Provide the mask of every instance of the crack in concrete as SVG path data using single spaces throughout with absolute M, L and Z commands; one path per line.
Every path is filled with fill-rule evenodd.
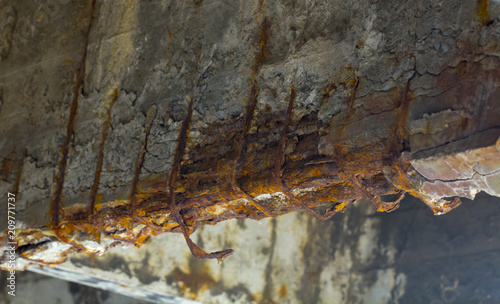
M 440 145 L 434 146 L 434 147 L 421 150 L 414 152 L 415 153 L 420 153 L 439 149 L 439 148 L 447 146 L 447 145 L 462 141 L 488 131 L 494 129 L 500 129 L 500 126 L 493 126 L 469 135 L 465 137 L 458 139 L 454 139 L 456 140 L 449 141 Z
M 482 174 L 476 171 L 475 168 L 472 168 L 474 172 L 470 177 L 466 178 L 450 180 L 436 179 L 432 179 L 426 178 L 426 181 L 433 183 L 439 182 L 448 183 L 460 182 L 467 181 L 473 181 L 476 175 L 477 176 L 478 175 L 482 177 L 486 177 L 494 175 L 498 173 L 500 173 L 500 169 L 496 171 L 485 174 Z

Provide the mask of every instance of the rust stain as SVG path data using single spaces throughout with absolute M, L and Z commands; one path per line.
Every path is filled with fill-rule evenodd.
M 77 110 L 78 102 L 79 90 L 83 83 L 81 81 L 77 75 L 77 80 L 74 86 L 74 96 L 73 101 L 70 108 L 70 112 L 67 124 L 66 138 L 61 149 L 61 160 L 59 164 L 59 169 L 56 180 L 55 195 L 51 205 L 52 213 L 52 223 L 53 227 L 58 227 L 60 222 L 61 198 L 62 192 L 65 176 L 70 142 L 73 135 L 75 119 Z
M 115 88 L 112 95 L 105 121 L 103 127 L 102 132 L 101 141 L 99 145 L 99 154 L 98 154 L 96 167 L 94 175 L 94 180 L 91 189 L 89 201 L 89 205 L 91 218 L 91 222 L 95 223 L 95 205 L 96 201 L 97 193 L 99 186 L 104 158 L 105 145 L 109 129 L 111 124 L 112 114 L 112 109 L 117 98 L 118 94 L 118 88 Z
M 256 82 L 254 82 L 251 89 L 250 98 L 250 102 L 246 109 L 246 116 L 244 126 L 239 139 L 237 143 L 236 148 L 234 154 L 234 164 L 231 175 L 231 184 L 234 191 L 236 193 L 241 197 L 243 197 L 251 203 L 258 210 L 263 213 L 267 216 L 272 217 L 272 213 L 266 208 L 258 204 L 249 194 L 242 190 L 240 186 L 238 185 L 236 177 L 237 173 L 237 168 L 240 164 L 242 153 L 243 147 L 247 134 L 250 129 L 253 119 L 257 103 L 257 97 L 258 93 L 257 86 Z
M 180 170 L 183 157 L 186 149 L 188 138 L 188 134 L 192 119 L 194 98 L 190 95 L 190 101 L 188 105 L 188 113 L 186 118 L 182 124 L 179 132 L 178 143 L 174 157 L 168 182 L 168 186 L 170 194 L 169 204 L 171 209 L 171 216 L 180 227 L 184 237 L 193 256 L 200 259 L 217 259 L 220 264 L 225 258 L 233 253 L 232 249 L 208 253 L 199 248 L 189 237 L 192 232 L 189 229 L 184 217 L 181 213 L 183 206 L 181 203 L 176 204 L 175 199 L 175 186 Z
M 411 78 L 407 82 L 404 90 L 404 94 L 402 98 L 402 101 L 399 107 L 399 119 L 396 124 L 394 128 L 392 139 L 392 147 L 390 147 L 390 159 L 393 159 L 401 155 L 401 153 L 409 148 L 409 138 L 406 126 L 410 107 L 413 97 L 409 91 L 410 86 Z
M 166 52 L 165 50 L 166 58 L 168 58 L 170 57 L 172 44 L 173 34 L 171 30 L 168 30 L 167 35 L 168 38 Z M 170 67 L 167 69 L 170 70 Z
M 207 254 L 202 251 L 189 239 L 189 235 L 198 225 L 213 224 L 231 218 L 248 218 L 259 219 L 265 216 L 257 210 L 249 208 L 247 204 L 239 200 L 224 201 L 219 197 L 229 197 L 232 190 L 231 186 L 226 184 L 221 187 L 216 183 L 209 183 L 202 189 L 190 188 L 183 192 L 176 192 L 175 199 L 177 208 L 181 210 L 177 212 L 172 212 L 164 193 L 151 191 L 137 195 L 138 204 L 150 206 L 145 218 L 161 226 L 163 232 L 182 230 L 190 248 L 196 257 L 207 258 L 224 258 L 233 251 L 225 251 Z M 286 162 L 286 171 L 293 174 L 283 175 L 284 183 L 290 185 L 296 189 L 315 187 L 313 192 L 305 192 L 298 195 L 309 206 L 325 206 L 335 202 L 339 203 L 330 208 L 336 212 L 342 212 L 349 205 L 350 201 L 359 197 L 358 193 L 347 184 L 337 178 L 337 171 L 333 163 L 321 161 L 311 163 L 307 160 Z M 126 201 L 108 202 L 101 206 L 98 214 L 103 223 L 102 231 L 104 236 L 111 237 L 117 241 L 112 245 L 126 243 L 141 246 L 147 242 L 154 231 L 133 220 L 130 204 Z M 90 211 L 88 207 L 78 206 L 73 206 L 65 209 L 65 220 L 61 226 L 59 233 L 66 236 L 65 240 L 86 240 L 93 227 L 88 221 Z M 266 185 L 272 184 L 275 179 L 274 167 L 252 177 L 252 182 L 247 184 L 252 193 L 268 193 L 270 188 Z M 387 181 L 381 174 L 367 181 L 367 187 L 380 194 L 385 194 L 394 190 L 387 189 Z M 289 204 L 276 209 L 276 214 L 280 215 L 303 209 L 295 204 Z M 20 233 L 20 239 L 27 235 L 33 235 L 34 231 L 25 231 Z M 42 232 L 38 240 L 43 238 Z M 79 247 L 75 246 L 74 251 Z
M 150 131 L 157 112 L 156 106 L 154 104 L 148 111 L 146 115 L 145 128 L 145 138 L 137 156 L 129 198 L 129 208 L 131 212 L 127 211 L 123 216 L 116 218 L 111 225 L 102 224 L 96 216 L 96 211 L 101 211 L 103 206 L 93 206 L 90 210 L 92 221 L 94 227 L 87 227 L 87 231 L 91 232 L 95 227 L 95 232 L 103 233 L 116 240 L 135 245 L 139 247 L 143 245 L 149 241 L 150 234 L 156 232 L 161 232 L 160 228 L 155 226 L 149 222 L 140 217 L 137 212 L 137 189 L 147 147 L 147 143 Z M 150 233 L 145 227 L 136 234 L 131 235 L 127 232 L 125 236 L 118 236 L 114 230 L 109 231 L 109 227 L 118 231 L 127 230 L 131 232 L 137 222 L 144 224 L 153 230 Z M 103 155 L 99 155 L 99 159 L 103 159 L 104 146 L 107 130 L 111 122 L 111 109 L 116 99 L 117 93 L 116 88 L 113 95 L 113 101 L 108 113 L 108 118 L 103 133 L 103 139 L 101 149 Z M 93 186 L 96 186 L 93 198 L 95 203 L 95 196 L 99 182 L 97 177 Z M 99 172 L 102 166 L 102 162 L 98 164 Z M 103 200 L 101 195 L 100 200 Z
M 259 0 L 259 12 L 263 12 L 265 9 L 265 0 Z
M 144 133 L 145 135 L 143 143 L 138 153 L 135 166 L 133 179 L 131 185 L 130 195 L 129 198 L 133 216 L 137 221 L 146 225 L 153 229 L 155 231 L 159 232 L 162 230 L 149 222 L 145 220 L 138 214 L 137 189 L 147 149 L 147 145 L 149 136 L 153 122 L 156 117 L 157 113 L 157 108 L 155 104 L 148 109 L 146 116 L 145 126 Z
M 348 109 L 345 120 L 346 120 L 347 122 L 352 114 L 353 109 L 359 85 L 359 79 L 356 77 L 350 81 L 349 84 L 352 88 L 353 86 L 353 91 L 352 91 Z
M 259 45 L 258 43 L 259 48 L 252 71 L 252 81 L 255 81 L 255 79 L 258 75 L 264 59 L 265 57 L 265 53 L 266 47 L 268 43 L 271 31 L 271 22 L 268 17 L 265 17 L 261 24 L 259 39 Z
M 291 93 L 286 115 L 286 118 L 282 129 L 279 143 L 278 147 L 277 156 L 275 160 L 275 177 L 276 183 L 282 193 L 286 195 L 289 199 L 312 215 L 319 220 L 324 221 L 330 218 L 335 214 L 334 210 L 330 209 L 325 215 L 320 215 L 294 196 L 290 191 L 290 189 L 283 184 L 282 179 L 283 172 L 282 165 L 285 160 L 285 152 L 287 141 L 288 134 L 289 130 L 289 126 L 293 118 L 293 111 L 295 102 L 296 94 L 296 89 L 292 86 L 290 89 Z
M 61 254 L 61 259 L 56 261 L 48 261 L 40 259 L 35 259 L 31 257 L 30 256 L 29 251 L 25 252 L 22 252 L 18 255 L 22 258 L 29 261 L 39 263 L 37 264 L 42 264 L 46 266 L 52 267 L 58 265 L 59 265 L 65 262 L 69 254 L 75 252 L 75 251 L 70 249 Z
M 413 196 L 418 198 L 424 202 L 433 212 L 436 215 L 442 215 L 452 210 L 461 205 L 461 200 L 457 197 L 449 201 L 443 199 L 435 200 L 430 198 L 423 192 L 418 190 L 421 183 L 425 180 L 413 167 L 410 163 L 411 154 L 405 150 L 399 158 L 395 159 L 390 166 L 384 167 L 384 175 L 386 179 L 396 187 L 402 191 L 405 191 Z
M 264 57 L 264 52 L 269 39 L 271 23 L 266 16 L 261 24 L 259 38 L 259 50 L 255 59 L 254 68 L 253 66 L 251 77 L 252 84 L 249 98 L 249 102 L 246 108 L 246 115 L 242 132 L 234 150 L 234 163 L 231 175 L 231 184 L 234 191 L 239 197 L 243 197 L 253 205 L 257 210 L 270 217 L 274 217 L 269 208 L 264 207 L 259 204 L 247 193 L 241 189 L 237 182 L 237 169 L 240 165 L 242 154 L 243 146 L 245 143 L 246 137 L 251 127 L 254 117 L 255 111 L 257 104 L 258 90 L 257 86 L 258 84 L 256 79 L 260 71 Z
M 133 216 L 130 211 L 129 204 L 122 204 L 124 205 L 117 206 L 115 210 L 111 210 L 103 209 L 99 214 L 101 220 L 97 219 L 95 227 L 93 226 L 75 225 L 72 229 L 87 229 L 88 232 L 95 230 L 119 242 L 122 242 L 140 247 L 149 241 L 149 237 L 152 232 L 148 230 L 148 227 L 142 228 L 139 232 L 134 233 L 137 223 L 133 220 Z M 68 230 L 68 234 L 75 231 Z M 104 217 L 106 220 L 102 221 Z
M 459 197 L 454 197 L 451 201 L 441 200 L 440 204 L 428 204 L 428 205 L 431 209 L 433 211 L 434 215 L 441 215 L 447 213 L 461 205 L 462 203 Z
M 196 295 L 200 291 L 212 288 L 216 286 L 217 284 L 214 278 L 212 277 L 207 269 L 204 269 L 195 273 L 189 273 L 183 272 L 180 268 L 176 267 L 167 277 L 173 278 L 177 282 L 183 285 L 181 287 L 185 293 L 189 292 Z
M 81 249 L 85 250 L 81 245 L 71 242 L 59 233 L 60 220 L 62 205 L 61 201 L 64 184 L 66 170 L 69 150 L 69 145 L 73 136 L 74 130 L 74 126 L 77 113 L 79 95 L 85 79 L 85 63 L 88 51 L 89 37 L 94 18 L 94 13 L 96 5 L 96 0 L 93 0 L 90 9 L 90 17 L 85 38 L 82 59 L 79 66 L 79 70 L 76 76 L 75 82 L 73 86 L 73 99 L 70 108 L 66 129 L 66 137 L 61 149 L 61 158 L 57 175 L 56 180 L 54 197 L 51 203 L 51 213 L 52 217 L 51 221 L 51 225 L 58 237 L 64 242 L 69 243 Z
M 351 158 L 357 162 L 367 162 L 367 157 L 377 157 L 373 151 L 347 151 L 347 147 L 342 145 L 340 139 L 342 138 L 345 128 L 349 123 L 353 114 L 354 104 L 359 86 L 359 78 L 356 76 L 347 83 L 352 89 L 348 109 L 339 127 L 335 130 L 334 147 L 334 157 L 338 167 L 338 174 L 343 180 L 351 185 L 363 198 L 367 199 L 378 212 L 391 212 L 397 209 L 406 192 L 401 190 L 393 202 L 385 202 L 377 195 L 370 193 L 370 192 L 357 175 L 360 174 L 373 175 L 374 172 L 370 172 L 368 167 L 358 166 L 358 171 L 346 168 L 347 167 L 343 164 Z M 355 72 L 350 65 L 345 70 Z M 407 92 L 408 86 L 408 83 L 405 92 Z M 381 171 L 377 167 L 376 171 Z M 406 118 L 404 118 L 404 122 L 406 122 Z
M 351 89 L 352 90 L 350 94 L 351 96 L 349 106 L 348 116 L 352 113 L 354 102 L 358 89 L 359 83 L 359 79 L 357 75 L 356 76 L 357 67 L 353 67 L 349 64 L 348 66 L 341 68 L 340 75 L 331 82 L 326 85 L 324 89 L 323 98 L 320 105 L 325 105 L 330 97 L 340 88 L 347 90 Z M 347 124 L 347 119 L 346 121 L 344 124 Z
M 11 192 L 12 193 L 16 196 L 17 196 L 22 178 L 22 174 L 24 165 L 24 161 L 23 158 L 21 158 L 16 162 L 18 163 L 17 168 L 18 168 L 17 171 L 16 177 L 13 188 Z
M 408 151 L 410 146 L 408 133 L 406 129 L 406 123 L 409 112 L 409 108 L 413 97 L 409 90 L 411 77 L 405 87 L 402 102 L 399 108 L 399 119 L 396 124 L 393 131 L 392 141 L 389 147 L 388 157 L 383 168 L 385 178 L 401 191 L 394 204 L 399 204 L 399 201 L 403 198 L 405 193 L 409 193 L 414 196 L 420 199 L 437 215 L 446 213 L 457 207 L 461 204 L 461 200 L 457 197 L 449 201 L 442 199 L 436 201 L 428 197 L 425 193 L 416 190 L 420 182 L 424 179 L 413 167 L 410 163 L 411 153 Z
M 10 174 L 12 165 L 13 165 L 13 161 L 10 157 L 6 157 L 3 161 L 1 172 L 2 179 L 7 180 Z
M 366 199 L 370 201 L 370 202 L 377 212 L 391 212 L 395 210 L 399 207 L 399 204 L 404 197 L 406 192 L 400 192 L 396 198 L 393 202 L 383 202 L 380 197 L 369 192 L 356 175 L 350 174 L 346 174 L 343 172 L 339 172 L 339 176 L 340 176 L 346 181 L 347 181 L 356 188 L 357 191 Z
M 179 133 L 178 138 L 178 142 L 174 156 L 173 162 L 171 168 L 168 181 L 168 187 L 170 194 L 170 205 L 173 207 L 175 204 L 175 186 L 180 170 L 182 162 L 185 152 L 189 135 L 189 131 L 192 119 L 193 109 L 193 96 L 190 96 L 190 100 L 188 106 L 187 113 L 187 117 L 183 121 Z
M 286 286 L 282 284 L 278 292 L 279 296 L 282 298 L 286 297 L 287 295 L 287 290 Z
M 490 14 L 489 11 L 488 6 L 488 2 L 491 0 L 478 0 L 477 5 L 478 15 L 478 19 L 480 23 L 481 27 L 484 26 L 491 24 Z
M 322 105 L 326 104 L 328 100 L 337 89 L 337 86 L 335 82 L 332 82 L 325 86 L 323 97 L 321 104 Z

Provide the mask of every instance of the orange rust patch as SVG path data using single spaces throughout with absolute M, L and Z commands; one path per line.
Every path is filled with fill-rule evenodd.
M 490 0 L 479 0 L 478 5 L 478 19 L 482 27 L 490 24 L 491 21 L 489 12 L 488 7 L 488 1 Z
M 265 17 L 261 25 L 259 40 L 259 48 L 255 61 L 254 67 L 252 71 L 252 81 L 257 76 L 259 72 L 262 65 L 265 55 L 265 49 L 269 39 L 271 31 L 271 22 L 268 17 Z
M 282 284 L 278 292 L 280 297 L 283 298 L 287 296 L 287 290 L 286 286 Z
M 333 83 L 329 83 L 325 88 L 325 91 L 323 96 L 324 96 L 322 101 L 322 105 L 326 103 L 329 97 L 337 90 L 337 86 L 335 82 L 331 82 Z
M 263 12 L 265 9 L 265 5 L 264 0 L 259 0 L 259 12 Z
M 180 268 L 176 267 L 170 275 L 167 275 L 167 277 L 172 277 L 178 282 L 182 284 L 181 289 L 189 289 L 189 291 L 196 294 L 200 291 L 204 289 L 209 289 L 216 286 L 216 282 L 213 277 L 211 277 L 207 269 L 203 269 L 199 272 L 193 273 L 187 273 L 183 272 Z

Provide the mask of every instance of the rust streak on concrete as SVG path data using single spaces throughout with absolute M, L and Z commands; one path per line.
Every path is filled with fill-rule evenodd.
M 233 169 L 231 173 L 231 184 L 234 191 L 241 197 L 243 197 L 247 200 L 256 208 L 267 216 L 273 217 L 272 213 L 266 208 L 257 203 L 249 194 L 242 190 L 240 186 L 238 185 L 236 176 L 237 174 L 237 168 L 240 164 L 241 157 L 242 151 L 246 136 L 249 130 L 252 123 L 257 102 L 257 97 L 258 93 L 255 81 L 251 88 L 250 98 L 250 102 L 246 109 L 246 116 L 244 126 L 239 140 L 238 141 L 234 154 L 234 164 Z
M 57 173 L 54 197 L 51 203 L 51 211 L 52 217 L 51 224 L 58 235 L 58 228 L 60 224 L 60 212 L 62 208 L 62 203 L 61 201 L 67 164 L 69 149 L 69 145 L 73 136 L 74 130 L 74 126 L 77 113 L 79 95 L 85 79 L 85 64 L 87 56 L 90 32 L 93 24 L 95 7 L 96 7 L 96 0 L 93 0 L 90 9 L 90 17 L 85 38 L 82 59 L 79 66 L 79 70 L 76 76 L 75 82 L 73 86 L 73 99 L 70 107 L 66 130 L 66 137 L 61 149 L 61 159 L 59 164 L 58 175 Z
M 99 186 L 104 158 L 104 154 L 105 144 L 111 123 L 112 115 L 112 110 L 118 94 L 118 88 L 115 88 L 112 95 L 105 121 L 103 125 L 101 140 L 99 147 L 99 154 L 98 154 L 96 167 L 94 175 L 94 179 L 90 193 L 89 204 L 91 220 L 93 222 L 95 222 L 95 204 L 97 193 Z
M 189 237 L 192 232 L 189 229 L 185 222 L 184 218 L 181 212 L 183 205 L 180 203 L 176 205 L 175 198 L 175 186 L 179 174 L 189 135 L 188 135 L 191 124 L 193 112 L 193 106 L 194 100 L 191 94 L 189 103 L 187 116 L 183 122 L 179 131 L 178 142 L 169 178 L 168 185 L 170 196 L 169 204 L 171 209 L 171 216 L 180 227 L 187 244 L 194 257 L 201 259 L 217 259 L 221 263 L 225 258 L 233 253 L 232 249 L 208 253 L 207 253 L 197 246 Z
M 336 213 L 334 209 L 330 209 L 323 215 L 319 214 L 312 209 L 308 206 L 298 199 L 291 193 L 289 188 L 283 184 L 282 179 L 283 170 L 282 169 L 282 165 L 285 160 L 285 153 L 289 128 L 293 118 L 294 107 L 296 95 L 296 89 L 292 86 L 290 89 L 290 98 L 287 109 L 286 118 L 281 132 L 280 139 L 277 152 L 277 156 L 275 160 L 275 179 L 278 186 L 281 192 L 285 194 L 289 199 L 299 206 L 304 209 L 313 216 L 317 219 L 324 221 L 332 217 Z
M 157 113 L 157 109 L 156 105 L 152 105 L 147 111 L 144 131 L 144 140 L 142 145 L 138 153 L 135 166 L 133 179 L 131 184 L 130 197 L 129 195 L 130 204 L 132 211 L 133 217 L 139 222 L 146 225 L 159 233 L 161 230 L 160 228 L 155 226 L 149 222 L 145 220 L 139 215 L 137 210 L 138 206 L 137 201 L 137 189 L 147 149 L 147 145 L 149 136 L 153 122 L 156 117 Z
M 258 83 L 256 79 L 260 71 L 264 57 L 264 51 L 269 39 L 271 23 L 267 17 L 265 17 L 261 25 L 259 39 L 259 48 L 252 71 L 251 78 L 252 84 L 250 92 L 249 103 L 246 108 L 246 113 L 244 126 L 234 152 L 234 162 L 233 169 L 231 173 L 231 184 L 233 191 L 237 193 L 239 197 L 243 197 L 251 203 L 257 210 L 270 217 L 274 216 L 270 210 L 260 205 L 247 193 L 238 185 L 236 175 L 241 160 L 243 147 L 245 143 L 246 137 L 251 127 L 253 120 L 257 104 L 258 90 Z
M 352 81 L 354 80 L 352 92 L 350 97 L 348 109 L 339 127 L 335 130 L 334 149 L 334 157 L 338 167 L 338 174 L 343 180 L 351 185 L 363 198 L 367 199 L 378 212 L 391 212 L 397 209 L 401 200 L 403 199 L 405 192 L 399 192 L 394 202 L 383 202 L 379 196 L 368 191 L 367 187 L 363 185 L 362 181 L 356 176 L 356 172 L 351 172 L 344 166 L 344 157 L 347 153 L 342 146 L 340 142 L 345 129 L 349 123 L 354 111 L 354 104 L 359 86 L 359 80 L 356 76 Z M 406 105 L 406 100 L 401 103 Z M 408 84 L 405 89 L 407 92 Z M 371 174 L 371 172 L 365 172 Z
M 24 165 L 24 161 L 23 159 L 26 153 L 23 153 L 23 156 L 19 159 L 16 161 L 17 165 L 17 172 L 15 180 L 14 185 L 11 192 L 12 193 L 16 196 L 17 196 L 22 178 L 22 174 Z
M 181 127 L 179 131 L 177 148 L 176 149 L 168 181 L 168 188 L 170 192 L 170 201 L 169 203 L 172 208 L 175 204 L 175 184 L 177 180 L 179 174 L 186 148 L 189 135 L 189 131 L 192 119 L 193 109 L 193 97 L 191 94 L 187 112 L 188 110 L 187 116 L 182 123 Z

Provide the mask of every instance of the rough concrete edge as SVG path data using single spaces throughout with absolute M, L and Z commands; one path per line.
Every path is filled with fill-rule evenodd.
M 455 154 L 476 149 L 492 146 L 496 145 L 500 138 L 500 126 L 496 126 L 485 130 L 481 131 L 464 138 L 449 142 L 443 145 L 429 149 L 423 150 L 418 151 L 412 154 L 411 161 L 419 160 L 431 157 L 447 154 Z
M 58 267 L 47 267 L 41 268 L 38 266 L 32 266 L 27 269 L 33 272 L 63 280 L 73 282 L 119 294 L 126 296 L 153 303 L 178 304 L 197 304 L 202 303 L 185 299 L 177 296 L 160 293 L 150 290 L 129 285 L 122 283 L 110 281 L 94 276 L 83 273 L 79 273 L 66 269 Z

